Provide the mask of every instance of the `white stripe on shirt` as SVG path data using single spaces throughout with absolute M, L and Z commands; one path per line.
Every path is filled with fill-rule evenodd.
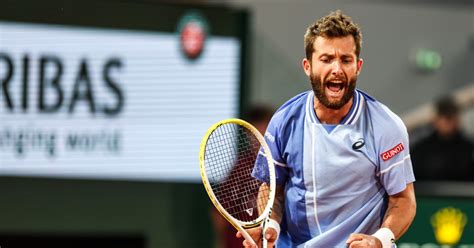
M 380 175 L 387 172 L 396 166 L 400 165 L 401 164 L 406 160 L 410 158 L 410 155 L 405 156 L 401 161 L 400 161 L 393 164 L 387 168 L 383 170 L 378 173 L 377 172 L 377 176 L 381 176 Z

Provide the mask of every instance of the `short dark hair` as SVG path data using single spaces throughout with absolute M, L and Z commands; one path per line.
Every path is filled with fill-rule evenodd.
M 454 117 L 458 115 L 460 111 L 460 109 L 458 105 L 455 100 L 450 96 L 443 96 L 436 101 L 435 106 L 436 113 L 438 116 L 442 116 L 450 118 Z
M 338 11 L 332 12 L 326 16 L 321 18 L 317 21 L 308 27 L 304 36 L 304 42 L 306 57 L 307 59 L 311 60 L 312 54 L 314 51 L 314 42 L 318 36 L 329 38 L 343 37 L 351 35 L 354 39 L 356 47 L 355 53 L 359 59 L 362 43 L 362 34 L 360 28 L 358 24 L 354 23 L 350 17 L 344 14 L 340 10 L 336 10 Z

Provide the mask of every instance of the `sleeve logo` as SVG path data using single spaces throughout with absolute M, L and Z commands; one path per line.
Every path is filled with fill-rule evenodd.
M 266 133 L 265 131 L 265 136 L 268 140 L 269 141 L 272 143 L 276 142 L 275 141 L 275 138 L 272 134 L 267 131 Z
M 386 161 L 390 159 L 399 153 L 404 150 L 404 147 L 402 143 L 399 143 L 399 144 L 387 151 L 381 154 L 381 159 L 382 157 L 383 161 Z

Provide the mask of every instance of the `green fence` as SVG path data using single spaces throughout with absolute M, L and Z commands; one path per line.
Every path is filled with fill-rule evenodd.
M 55 236 L 59 238 L 67 236 L 88 236 L 143 237 L 145 241 L 145 248 L 165 247 L 170 248 L 177 247 L 212 247 L 214 238 L 212 225 L 209 216 L 211 203 L 201 183 L 177 183 L 98 181 L 27 178 L 10 178 L 0 177 L 0 235 L 5 234 L 21 235 L 26 238 L 34 236 Z M 0 238 L 0 247 L 8 247 L 2 243 Z
M 209 211 L 212 206 L 201 184 L 103 181 L 66 180 L 54 179 L 10 178 L 0 177 L 0 234 L 11 233 L 27 236 L 40 234 L 62 236 L 77 235 L 143 237 L 145 241 L 145 248 L 164 247 L 213 247 L 214 239 L 213 227 L 210 220 Z M 417 215 L 410 229 L 397 243 L 399 248 L 425 248 L 448 247 L 474 248 L 474 184 L 458 183 L 434 183 L 430 184 L 416 183 L 417 201 Z M 442 239 L 436 238 L 435 229 L 444 234 Z M 442 245 L 447 240 L 456 241 L 453 245 Z M 466 222 L 461 233 L 459 228 L 465 217 Z M 457 242 L 456 235 L 461 236 Z M 438 220 L 433 222 L 433 218 Z
M 427 183 L 415 183 L 415 187 L 417 191 L 417 214 L 413 223 L 408 231 L 397 243 L 399 248 L 425 248 L 448 247 L 474 248 L 474 185 L 471 183 L 457 183 L 429 182 Z

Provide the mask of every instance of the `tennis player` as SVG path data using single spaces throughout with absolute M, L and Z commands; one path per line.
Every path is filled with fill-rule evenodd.
M 406 128 L 400 118 L 377 100 L 356 88 L 356 82 L 364 61 L 360 57 L 362 37 L 359 27 L 348 16 L 336 10 L 308 27 L 305 36 L 306 57 L 302 62 L 302 66 L 311 83 L 312 90 L 299 94 L 280 107 L 273 116 L 265 134 L 265 138 L 276 162 L 277 186 L 276 197 L 271 220 L 265 234 L 270 244 L 276 243 L 278 248 L 291 247 L 316 247 L 320 248 L 337 247 L 393 247 L 395 241 L 407 231 L 416 213 L 416 204 L 413 185 L 415 180 L 410 158 L 408 136 Z M 257 243 L 261 241 L 262 227 L 248 230 Z M 262 170 L 254 170 L 254 176 L 265 181 L 266 175 L 255 173 Z M 265 159 L 259 158 L 256 166 L 265 166 Z M 244 246 L 251 247 L 245 240 Z

